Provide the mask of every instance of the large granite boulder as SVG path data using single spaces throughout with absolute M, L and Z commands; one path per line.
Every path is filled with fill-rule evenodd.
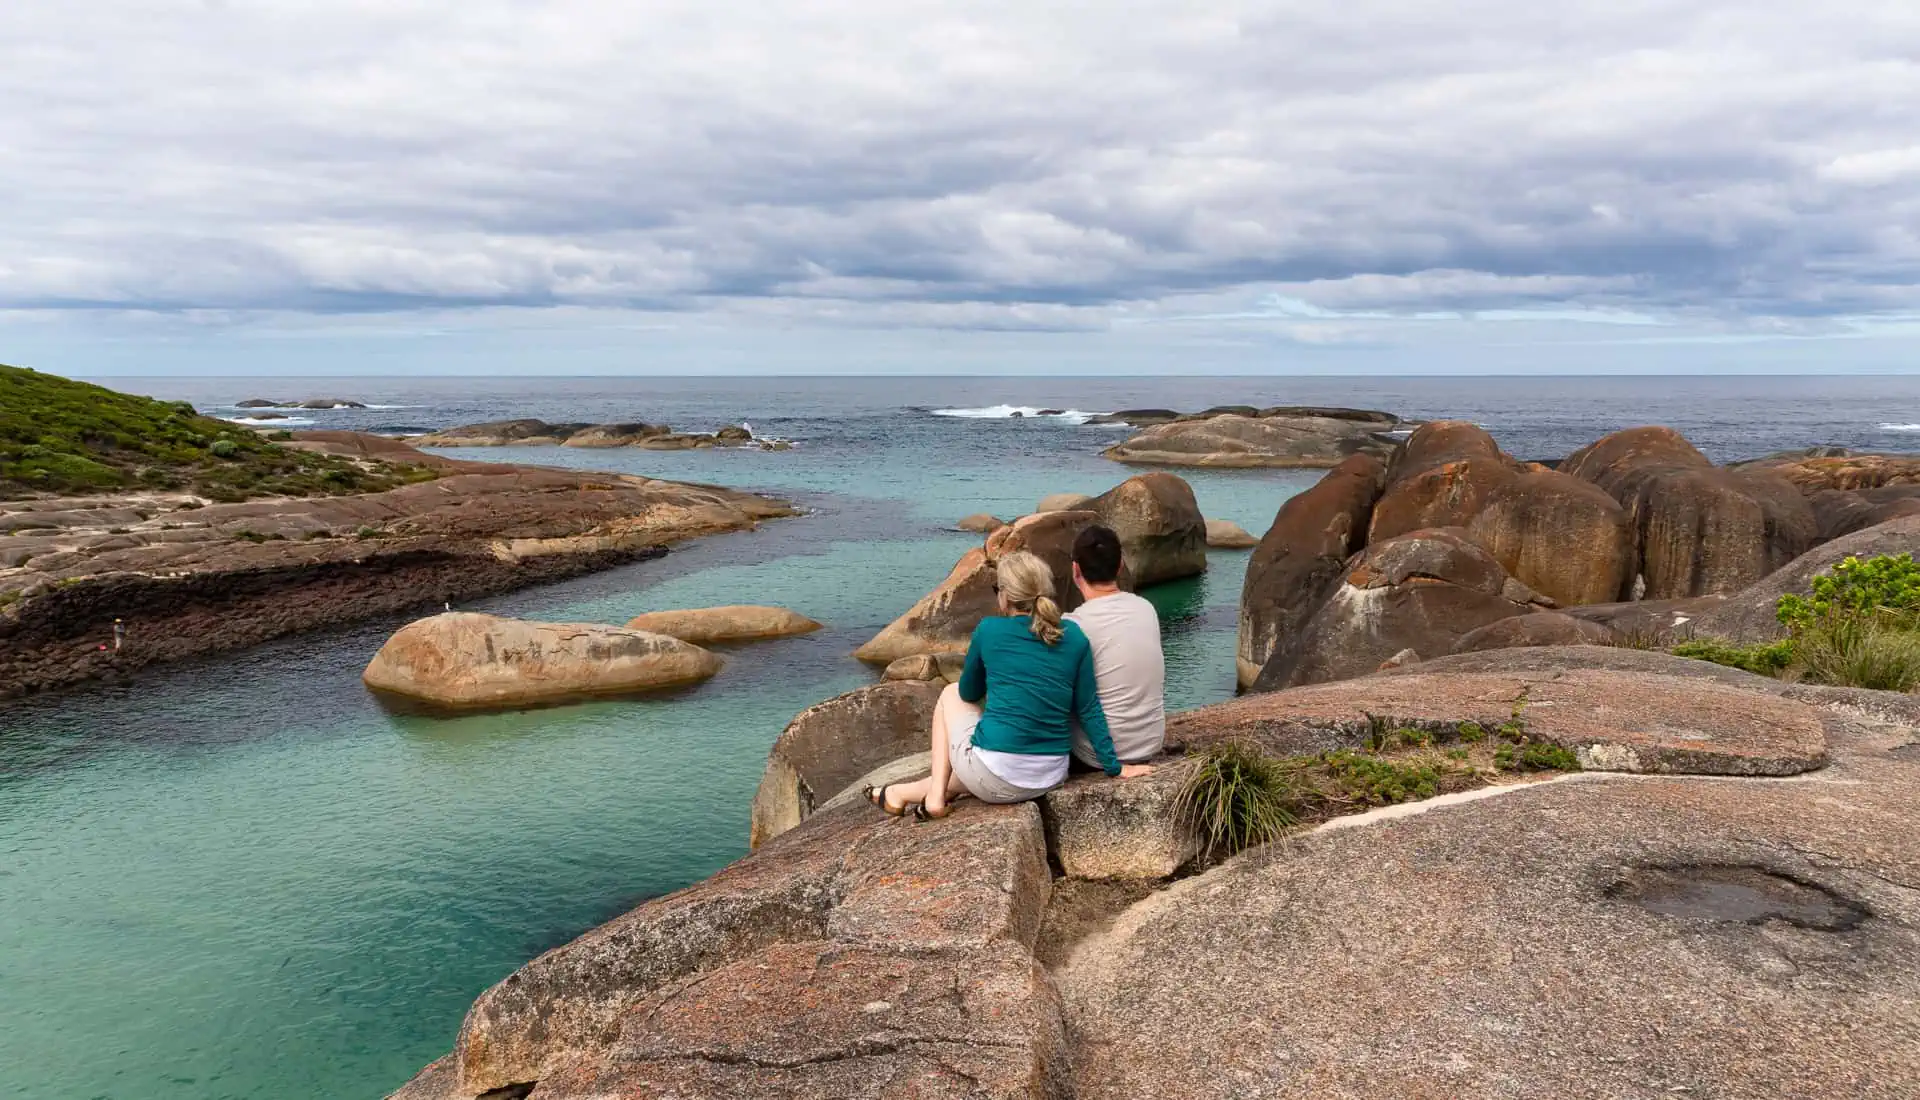
M 1804 595 L 1811 592 L 1812 578 L 1848 556 L 1869 557 L 1907 553 L 1920 558 L 1920 516 L 1905 516 L 1846 535 L 1817 547 L 1751 585 L 1732 594 L 1715 607 L 1698 615 L 1690 625 L 1700 637 L 1720 637 L 1744 643 L 1756 643 L 1784 637 L 1787 632 L 1775 615 L 1779 597 L 1790 593 Z
M 506 707 L 681 686 L 709 678 L 722 666 L 718 656 L 671 637 L 597 624 L 559 624 L 520 621 L 476 613 L 452 612 L 421 619 L 401 629 L 384 644 L 363 672 L 363 681 L 375 690 L 439 706 L 463 708 Z
M 1514 475 L 1485 496 L 1474 516 L 1465 524 L 1470 538 L 1490 552 L 1512 576 L 1563 606 L 1626 600 L 1637 572 L 1636 549 L 1629 517 L 1614 499 L 1596 486 L 1563 473 L 1548 471 Z
M 885 667 L 904 657 L 926 654 L 963 653 L 979 620 L 996 612 L 994 563 L 1007 554 L 1021 550 L 1030 551 L 1052 566 L 1056 595 L 1064 611 L 1078 606 L 1080 595 L 1071 582 L 1071 548 L 1080 531 L 1102 519 L 1093 511 L 1061 511 L 1032 514 L 993 531 L 984 546 L 966 552 L 943 582 L 854 652 L 861 661 Z M 1131 586 L 1130 577 L 1123 571 L 1122 586 Z
M 1066 1040 L 1051 987 L 1030 955 L 1050 886 L 1040 814 L 1034 805 L 988 806 L 965 801 L 938 827 L 914 827 L 861 804 L 824 812 L 703 882 L 642 906 L 530 962 L 478 998 L 464 1020 L 452 1055 L 433 1064 L 395 1095 L 402 1100 L 469 1100 L 486 1095 L 585 1097 L 757 1098 L 871 1096 L 888 1081 L 916 1081 L 925 1096 L 1059 1096 L 1067 1073 Z
M 1398 477 L 1392 477 L 1373 510 L 1367 541 L 1379 542 L 1423 528 L 1467 526 L 1495 494 L 1512 484 L 1519 476 L 1507 462 L 1500 458 L 1478 456 L 1434 464 L 1418 470 L 1403 470 Z
M 1065 492 L 1046 495 L 1036 504 L 1035 513 L 1085 510 L 1094 498 L 1085 494 Z
M 1285 501 L 1249 560 L 1241 596 L 1236 661 L 1238 687 L 1251 687 L 1277 650 L 1297 648 L 1302 628 L 1338 584 L 1350 556 L 1364 545 L 1369 519 L 1384 480 L 1385 464 L 1376 456 L 1358 454 L 1325 475 L 1312 488 Z
M 1142 587 L 1203 572 L 1206 567 L 1206 523 L 1189 484 L 1172 473 L 1156 472 L 1132 477 L 1084 506 L 1119 535 L 1126 567 L 1135 585 Z M 1070 586 L 1070 573 L 1065 587 L 1056 582 L 1056 593 Z M 1065 547 L 1070 558 L 1071 542 Z
M 1824 542 L 1907 515 L 1920 514 L 1920 486 L 1899 485 L 1875 490 L 1852 490 L 1820 489 L 1812 491 L 1806 498 L 1815 518 L 1818 541 Z
M 1300 631 L 1297 645 L 1275 650 L 1253 685 L 1258 692 L 1365 675 L 1406 649 L 1424 656 L 1451 652 L 1463 636 L 1494 621 L 1533 610 L 1539 597 L 1508 577 L 1496 559 L 1455 528 L 1414 532 L 1367 547 Z
M 786 608 L 754 605 L 728 605 L 705 608 L 654 611 L 637 616 L 626 624 L 627 629 L 662 634 L 698 645 L 752 641 L 800 635 L 820 629 L 824 624 Z
M 1388 466 L 1387 477 L 1389 485 L 1439 466 L 1475 459 L 1491 460 L 1513 467 L 1518 465 L 1505 455 L 1493 437 L 1479 426 L 1467 421 L 1442 420 L 1424 423 L 1417 428 L 1393 451 Z
M 1801 495 L 1787 480 L 1764 470 L 1717 469 L 1695 448 L 1671 428 L 1647 427 L 1616 432 L 1573 454 L 1559 467 L 1563 472 L 1592 482 L 1610 494 L 1626 511 L 1634 531 L 1644 599 L 1669 599 L 1739 590 L 1804 553 L 1818 536 L 1813 512 Z
M 1751 464 L 1783 477 L 1807 495 L 1822 490 L 1858 490 L 1900 485 L 1920 485 L 1920 454 L 1863 454 L 1844 452 L 1833 456 L 1813 454 L 1797 455 L 1785 460 L 1769 459 Z
M 1004 521 L 993 515 L 984 513 L 974 513 L 956 521 L 955 526 L 957 530 L 981 534 L 987 534 L 1006 524 Z
M 1225 413 L 1203 419 L 1181 420 L 1156 425 L 1103 452 L 1106 457 L 1131 464 L 1212 467 L 1330 468 L 1356 453 L 1388 454 L 1393 448 L 1393 440 L 1381 432 L 1382 425 L 1371 421 L 1315 416 L 1251 417 Z
M 754 848 L 793 828 L 857 778 L 883 763 L 927 748 L 933 711 L 945 681 L 890 681 L 849 692 L 810 707 L 796 716 L 774 742 L 750 812 L 749 845 Z

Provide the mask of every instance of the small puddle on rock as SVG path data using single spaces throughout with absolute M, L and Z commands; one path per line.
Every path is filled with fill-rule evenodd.
M 1826 889 L 1754 867 L 1719 865 L 1692 865 L 1634 869 L 1607 890 L 1608 896 L 1625 899 L 1662 915 L 1754 924 L 1777 919 L 1802 928 L 1820 931 L 1843 931 L 1857 926 L 1869 915 L 1865 908 Z

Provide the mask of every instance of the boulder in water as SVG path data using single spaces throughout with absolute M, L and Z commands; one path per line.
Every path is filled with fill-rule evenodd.
M 562 446 L 580 448 L 612 448 L 633 446 L 642 440 L 668 434 L 672 430 L 664 425 L 631 422 L 627 423 L 601 424 L 584 427 L 565 436 Z
M 1206 524 L 1191 488 L 1184 480 L 1170 473 L 1156 472 L 1132 477 L 1086 505 L 1087 509 L 1097 513 L 1102 523 L 1117 533 L 1133 584 L 1142 587 L 1206 571 Z M 1070 574 L 1064 586 L 1056 580 L 1056 591 L 1071 586 Z M 1070 556 L 1071 542 L 1065 547 Z
M 858 689 L 809 707 L 793 719 L 773 744 L 750 813 L 750 847 L 756 847 L 798 825 L 850 783 L 881 764 L 928 747 L 934 706 L 945 684 L 941 681 L 896 680 Z
M 1297 645 L 1300 631 L 1339 582 L 1350 556 L 1364 545 L 1371 512 L 1384 480 L 1385 464 L 1373 455 L 1356 455 L 1322 477 L 1312 488 L 1285 501 L 1249 560 L 1241 596 L 1236 666 L 1238 687 L 1249 688 L 1278 649 Z
M 754 605 L 728 605 L 707 608 L 654 611 L 637 616 L 626 624 L 627 629 L 667 635 L 697 645 L 749 641 L 785 637 L 808 633 L 820 629 L 823 625 L 817 621 L 786 608 Z
M 1104 456 L 1127 464 L 1235 468 L 1330 468 L 1354 453 L 1388 454 L 1394 447 L 1393 440 L 1380 433 L 1378 425 L 1363 421 L 1322 417 L 1252 417 L 1230 413 L 1198 419 L 1182 419 L 1153 426 L 1103 452 Z
M 722 667 L 719 657 L 675 638 L 604 625 L 530 622 L 467 612 L 450 612 L 419 620 L 401 629 L 384 644 L 363 673 L 364 682 L 375 690 L 441 706 L 456 708 L 499 708 L 680 686 L 709 678 Z
M 955 525 L 958 530 L 982 534 L 986 534 L 1006 525 L 1004 521 L 990 514 L 982 513 L 976 513 L 960 519 Z
M 1083 510 L 1094 498 L 1084 494 L 1062 492 L 1048 495 L 1042 498 L 1036 506 L 1035 513 Z
M 1230 520 L 1206 520 L 1206 543 L 1209 548 L 1228 549 L 1248 549 L 1258 545 L 1260 540 Z

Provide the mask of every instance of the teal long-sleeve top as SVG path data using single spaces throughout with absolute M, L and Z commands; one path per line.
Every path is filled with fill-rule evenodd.
M 974 629 L 958 686 L 961 699 L 975 703 L 986 700 L 971 742 L 980 749 L 1026 755 L 1066 755 L 1072 751 L 1071 718 L 1077 716 L 1108 776 L 1121 771 L 1097 690 L 1091 646 L 1082 630 L 1072 622 L 1063 623 L 1064 636 L 1051 646 L 1032 635 L 1028 616 L 989 616 Z

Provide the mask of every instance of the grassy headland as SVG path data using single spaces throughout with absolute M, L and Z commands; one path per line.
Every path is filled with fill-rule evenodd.
M 310 496 L 373 492 L 436 476 L 433 471 L 412 467 L 365 467 L 346 459 L 286 449 L 243 427 L 200 415 L 185 402 L 161 402 L 30 370 L 0 365 L 0 499 L 99 493 L 144 489 L 192 492 L 215 501 L 230 502 L 265 496 Z

